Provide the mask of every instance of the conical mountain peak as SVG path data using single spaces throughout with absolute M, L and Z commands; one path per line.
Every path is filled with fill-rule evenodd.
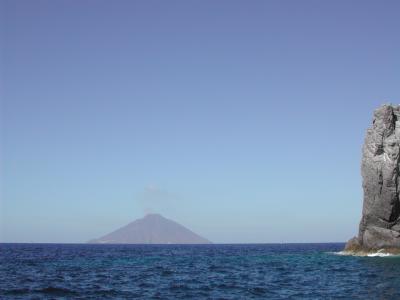
M 123 244 L 207 244 L 211 242 L 181 225 L 156 213 L 151 213 L 124 226 L 98 239 L 90 241 L 92 243 Z

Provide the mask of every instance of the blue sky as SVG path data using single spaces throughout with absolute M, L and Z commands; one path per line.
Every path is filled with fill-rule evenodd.
M 1 63 L 2 75 L 0 242 L 83 242 L 102 235 L 150 212 L 157 212 L 177 221 L 215 242 L 317 242 L 344 241 L 356 234 L 361 213 L 362 197 L 360 170 L 361 146 L 374 109 L 384 103 L 400 103 L 400 1 L 27 1 L 2 1 Z

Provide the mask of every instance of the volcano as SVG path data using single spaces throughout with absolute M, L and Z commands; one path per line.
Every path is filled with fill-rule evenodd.
M 114 244 L 210 244 L 211 242 L 195 233 L 183 226 L 158 214 L 149 214 L 144 217 L 136 220 L 100 238 L 89 241 L 89 243 Z

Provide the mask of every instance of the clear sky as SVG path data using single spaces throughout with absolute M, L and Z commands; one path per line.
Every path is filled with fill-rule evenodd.
M 362 197 L 360 170 L 361 148 L 366 128 L 370 125 L 373 109 L 384 103 L 400 103 L 400 1 L 213 1 L 1 1 L 1 173 L 0 242 L 82 242 L 98 237 L 150 212 L 157 212 L 177 221 L 214 242 L 317 242 L 344 241 L 356 234 L 361 213 Z

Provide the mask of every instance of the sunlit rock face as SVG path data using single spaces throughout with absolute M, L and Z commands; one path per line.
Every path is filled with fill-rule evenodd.
M 387 249 L 400 248 L 400 229 L 399 174 L 400 121 L 400 106 L 390 105 L 383 105 L 375 111 L 372 125 L 367 131 L 363 149 L 361 170 L 363 182 L 364 195 L 362 217 L 360 224 L 358 237 L 350 240 L 346 246 L 346 250 L 361 250 L 365 251 L 385 248 Z

